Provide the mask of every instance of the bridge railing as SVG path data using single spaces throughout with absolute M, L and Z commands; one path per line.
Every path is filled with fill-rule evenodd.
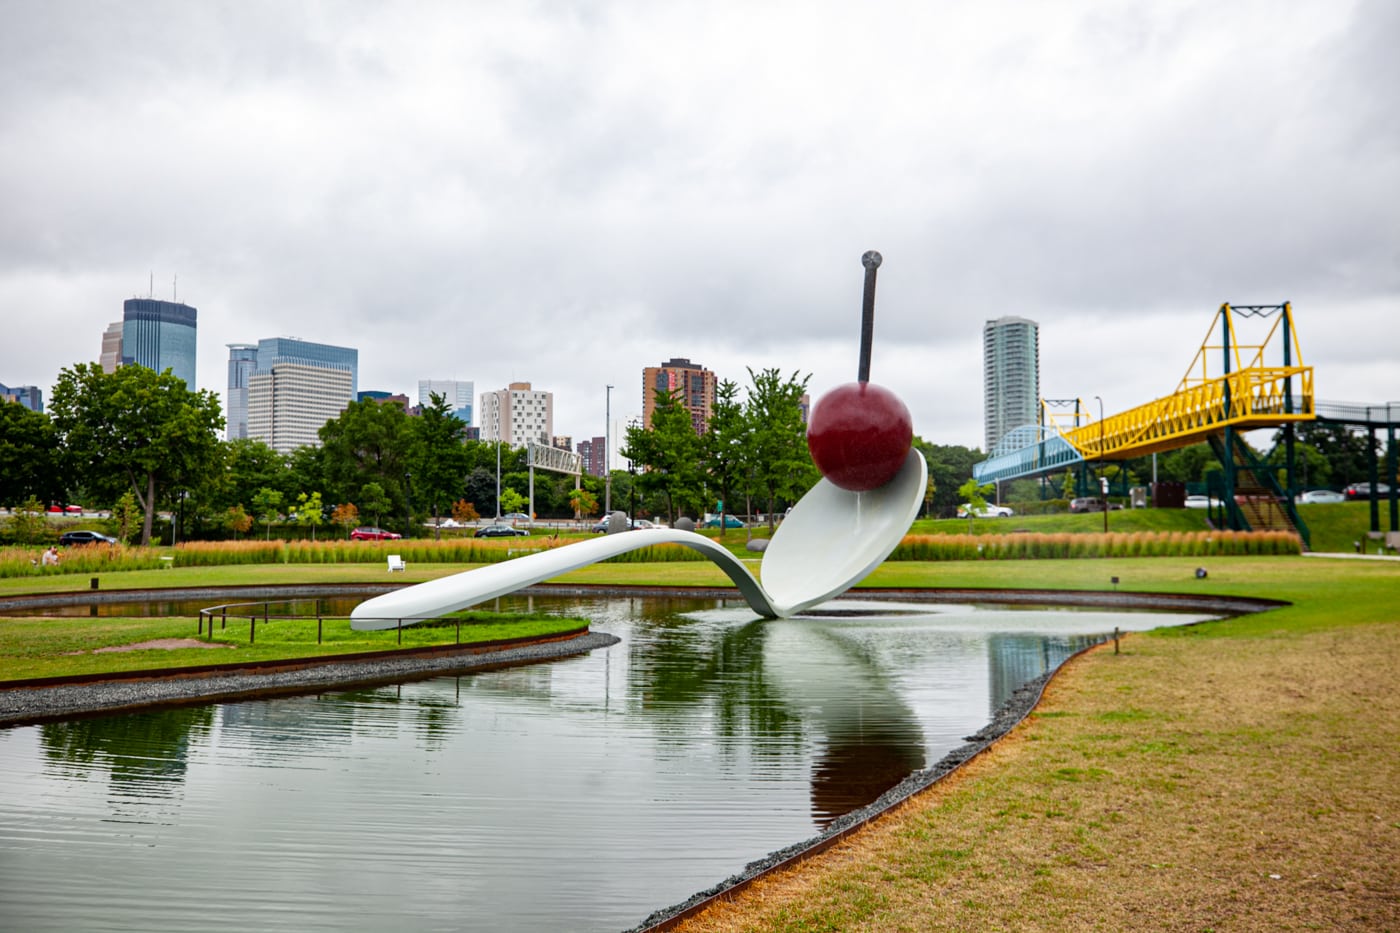
M 1173 394 L 1062 433 L 1064 438 L 1087 460 L 1137 457 L 1194 443 L 1230 425 L 1245 430 L 1296 421 L 1313 420 L 1313 372 L 1310 366 L 1253 367 L 1202 382 Z

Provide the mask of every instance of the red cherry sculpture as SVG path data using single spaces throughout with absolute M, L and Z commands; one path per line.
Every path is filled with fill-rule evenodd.
M 908 409 L 894 393 L 880 386 L 866 382 L 842 384 L 819 399 L 810 416 L 808 442 L 812 458 L 824 477 L 837 486 L 848 491 L 863 492 L 883 486 L 895 477 L 906 460 L 912 441 L 912 419 Z

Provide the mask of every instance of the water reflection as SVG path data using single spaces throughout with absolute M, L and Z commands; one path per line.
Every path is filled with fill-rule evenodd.
M 534 599 L 535 609 L 588 617 L 623 640 L 612 649 L 549 664 L 387 686 L 0 730 L 0 901 L 11 929 L 372 929 L 615 930 L 633 925 L 655 908 L 683 900 L 764 854 L 802 839 L 960 745 L 1018 685 L 1050 668 L 1095 633 L 1160 624 L 1163 618 L 867 604 L 835 616 L 761 622 L 743 605 L 719 600 Z M 500 608 L 524 608 L 525 597 L 511 597 Z

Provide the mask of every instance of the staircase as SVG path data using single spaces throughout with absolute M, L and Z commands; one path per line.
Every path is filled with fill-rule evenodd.
M 1287 531 L 1298 535 L 1306 550 L 1310 544 L 1310 535 L 1306 525 L 1298 515 L 1293 503 L 1278 483 L 1274 469 L 1260 460 L 1236 432 L 1228 430 L 1222 434 L 1210 436 L 1209 443 L 1225 470 L 1225 476 L 1234 476 L 1233 490 L 1221 476 L 1211 476 L 1211 495 L 1218 496 L 1224 504 L 1228 526 L 1237 530 Z

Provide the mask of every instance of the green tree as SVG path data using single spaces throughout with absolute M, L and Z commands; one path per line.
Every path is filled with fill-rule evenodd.
M 318 490 L 310 494 L 300 493 L 297 498 L 297 524 L 305 526 L 310 526 L 312 530 L 312 541 L 316 540 L 316 528 L 324 522 L 323 506 L 321 494 Z
M 969 524 L 969 533 L 971 533 L 974 517 L 982 512 L 987 507 L 986 495 L 991 493 L 993 489 L 993 484 L 979 484 L 976 479 L 970 477 L 958 488 L 958 495 L 967 506 L 967 513 Z
M 46 503 L 63 497 L 57 454 L 57 439 L 51 419 L 18 403 L 0 400 L 0 504 L 13 505 L 33 496 Z
M 288 459 L 263 441 L 254 439 L 233 439 L 223 443 L 224 464 L 223 481 L 219 493 L 226 506 L 250 502 L 258 490 L 265 487 L 280 490 L 285 496 L 291 492 Z M 314 483 L 307 488 L 317 488 Z
M 109 522 L 110 533 L 124 543 L 130 543 L 135 534 L 141 517 L 141 513 L 134 495 L 130 492 L 125 492 L 118 498 L 111 511 Z
M 468 457 L 463 442 L 466 426 L 453 415 L 443 395 L 433 393 L 418 418 L 413 419 L 409 460 L 415 501 L 426 508 L 432 517 L 436 536 L 440 537 L 440 521 L 443 514 L 451 509 L 452 502 L 460 495 L 466 481 Z
M 508 513 L 522 512 L 528 504 L 528 498 L 512 488 L 507 487 L 502 490 L 500 502 L 503 512 Z
M 765 369 L 756 373 L 749 367 L 750 383 L 744 417 L 749 431 L 747 458 L 754 491 L 764 498 L 770 529 L 780 502 L 794 502 L 816 483 L 819 475 L 808 450 L 801 406 L 810 376 L 801 377 L 795 372 L 785 380 L 776 368 Z
M 748 465 L 746 451 L 749 429 L 744 408 L 737 397 L 738 387 L 732 380 L 723 380 L 717 386 L 715 400 L 701 447 L 704 465 L 713 490 L 717 493 L 720 504 L 720 538 L 725 534 L 724 514 L 732 509 L 735 494 L 747 495 Z
M 669 523 L 674 523 L 679 511 L 694 506 L 704 500 L 700 469 L 700 439 L 696 432 L 690 413 L 681 403 L 679 392 L 657 391 L 651 426 L 628 425 L 622 456 L 645 468 L 636 478 L 639 489 L 660 494 L 664 498 Z
M 254 494 L 252 501 L 253 507 L 260 520 L 265 522 L 267 533 L 267 537 L 270 541 L 270 525 L 279 519 L 279 509 L 283 499 L 281 491 L 265 487 Z
M 915 436 L 912 446 L 923 454 L 934 489 L 931 509 L 936 515 L 952 516 L 963 500 L 959 498 L 961 485 L 972 476 L 973 466 L 985 459 L 979 450 L 956 445 L 937 445 Z
M 383 512 L 392 507 L 392 503 L 386 494 L 383 486 L 376 482 L 369 482 L 360 487 L 359 500 L 360 512 L 369 514 L 374 516 L 374 524 L 377 526 L 381 524 L 381 516 Z
M 322 440 L 321 471 L 326 484 L 321 489 L 335 501 L 351 498 L 355 490 L 362 490 L 370 483 L 376 484 L 387 503 L 372 509 L 363 500 L 358 503 L 362 512 L 375 515 L 377 525 L 385 514 L 403 514 L 407 505 L 407 489 L 413 433 L 408 417 L 399 404 L 366 401 L 351 403 L 339 417 L 328 422 L 318 432 Z
M 218 395 L 207 391 L 191 391 L 168 370 L 160 374 L 140 365 L 124 366 L 107 375 L 97 364 L 80 363 L 61 372 L 53 391 L 51 409 L 60 447 L 80 482 L 96 493 L 115 499 L 123 489 L 130 489 L 144 513 L 140 543 L 149 545 L 156 508 L 169 488 L 185 488 L 203 481 L 220 466 L 218 432 L 224 424 Z
M 8 537 L 17 544 L 34 545 L 52 542 L 57 537 L 47 518 L 45 507 L 36 497 L 31 496 L 13 509 L 7 529 Z

